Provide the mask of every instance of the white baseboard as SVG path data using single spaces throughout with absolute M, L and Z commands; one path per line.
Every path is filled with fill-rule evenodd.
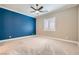
M 69 40 L 63 39 L 58 39 L 60 38 L 56 39 L 59 40 L 72 43 L 77 44 L 79 43 L 76 41 Z
M 27 36 L 19 37 L 13 38 L 1 40 L 0 43 L 3 42 L 15 40 L 19 40 L 24 38 L 35 37 L 37 35 L 29 35 L 31 36 Z
M 71 43 L 76 44 L 79 46 L 79 42 L 75 41 L 69 40 L 58 38 L 54 38 L 54 39 L 62 41 Z M 52 37 L 48 37 L 51 38 L 52 40 Z

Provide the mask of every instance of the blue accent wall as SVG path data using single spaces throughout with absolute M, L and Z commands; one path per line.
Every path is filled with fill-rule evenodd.
M 35 35 L 36 33 L 36 19 L 32 17 L 20 14 L 6 9 L 0 8 L 0 40 L 2 40 L 10 38 L 11 35 L 12 38 L 25 36 L 31 35 Z

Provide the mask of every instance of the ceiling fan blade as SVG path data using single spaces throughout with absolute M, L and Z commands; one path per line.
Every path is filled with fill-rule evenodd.
M 40 11 L 43 7 L 42 5 L 38 10 Z
M 35 8 L 31 6 L 32 9 L 35 10 L 37 10 Z
M 35 12 L 36 11 L 31 11 L 31 13 Z
M 49 12 L 47 11 L 38 11 L 41 12 Z

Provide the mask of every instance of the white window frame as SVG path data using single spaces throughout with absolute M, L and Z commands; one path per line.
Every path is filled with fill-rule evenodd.
M 53 18 L 45 19 L 44 20 L 44 31 L 56 31 L 56 17 L 51 17 Z

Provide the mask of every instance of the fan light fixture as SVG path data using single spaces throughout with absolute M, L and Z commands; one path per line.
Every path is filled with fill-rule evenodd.
M 38 14 L 44 12 L 49 12 L 41 9 L 45 8 L 44 7 L 37 4 L 33 5 L 35 6 L 30 6 L 32 7 L 30 8 L 34 10 L 30 12 Z

